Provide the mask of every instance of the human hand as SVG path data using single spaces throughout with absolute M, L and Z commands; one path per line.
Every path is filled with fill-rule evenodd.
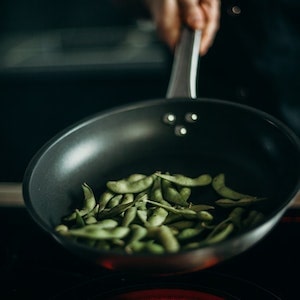
M 200 49 L 200 55 L 204 56 L 212 45 L 219 27 L 220 21 L 220 0 L 144 0 L 146 5 L 149 10 L 157 29 L 159 37 L 173 50 L 179 38 L 182 25 L 184 24 L 195 30 L 200 29 L 202 32 L 202 37 Z

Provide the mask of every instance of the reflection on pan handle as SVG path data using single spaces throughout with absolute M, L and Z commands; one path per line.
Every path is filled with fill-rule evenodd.
M 201 31 L 199 30 L 195 31 L 188 28 L 184 27 L 182 31 L 180 40 L 177 46 L 175 51 L 173 64 L 170 79 L 166 96 L 168 99 L 181 97 L 193 99 L 197 97 L 196 94 L 196 85 L 197 71 L 200 57 L 199 52 L 201 40 Z

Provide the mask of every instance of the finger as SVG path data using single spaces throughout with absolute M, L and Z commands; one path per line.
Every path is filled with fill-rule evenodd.
M 181 23 L 179 9 L 178 5 L 176 0 L 146 0 L 145 2 L 148 7 L 151 14 L 158 33 L 159 38 L 167 44 L 173 50 L 179 38 L 180 33 Z
M 214 42 L 215 38 L 216 35 L 220 25 L 220 1 L 218 0 L 206 0 L 201 2 L 201 7 L 205 17 L 205 24 L 202 30 L 202 37 L 200 49 L 200 55 L 205 55 Z
M 199 0 L 178 0 L 178 4 L 180 8 L 182 21 L 188 26 L 194 30 L 198 29 L 202 29 L 205 24 L 205 17 L 203 13 L 199 4 Z

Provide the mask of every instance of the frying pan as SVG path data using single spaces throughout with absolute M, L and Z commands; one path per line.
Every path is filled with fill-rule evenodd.
M 218 99 L 196 98 L 196 89 L 199 45 L 201 41 L 201 32 L 184 28 L 179 44 L 176 50 L 166 98 L 149 100 L 115 108 L 90 116 L 67 128 L 48 141 L 33 157 L 26 169 L 23 182 L 23 195 L 26 206 L 33 220 L 74 256 L 99 265 L 107 269 L 158 274 L 184 273 L 207 268 L 244 252 L 265 237 L 277 223 L 293 200 L 300 187 L 300 143 L 298 137 L 283 123 L 267 113 L 247 106 Z M 82 197 L 81 185 L 84 181 L 91 186 L 97 195 L 104 191 L 106 182 L 123 178 L 135 173 L 150 174 L 158 170 L 164 172 L 179 173 L 194 177 L 206 172 L 213 176 L 222 172 L 226 174 L 226 181 L 232 188 L 245 193 L 265 196 L 269 199 L 263 210 L 266 218 L 253 228 L 241 232 L 219 243 L 194 250 L 162 255 L 138 254 L 123 254 L 99 250 L 68 240 L 55 232 L 54 227 L 61 222 L 62 217 L 81 207 Z M 203 195 L 202 199 L 207 200 L 209 195 Z

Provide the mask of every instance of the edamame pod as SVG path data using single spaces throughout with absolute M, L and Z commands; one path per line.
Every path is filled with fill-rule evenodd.
M 164 199 L 173 204 L 182 206 L 187 207 L 188 205 L 187 201 L 184 200 L 181 195 L 172 184 L 172 182 L 165 179 L 162 179 L 162 192 Z
M 99 213 L 99 217 L 100 219 L 107 218 L 112 218 L 119 215 L 124 212 L 134 204 L 132 203 L 127 203 L 125 204 L 121 204 L 114 207 L 108 210 L 102 211 L 103 212 Z
M 131 174 L 128 178 L 127 176 L 127 180 L 131 182 L 135 182 L 148 176 L 146 176 L 146 175 L 138 173 L 133 173 L 135 174 Z
M 183 201 L 187 202 L 190 197 L 192 191 L 190 187 L 183 186 L 179 186 L 178 189 L 182 199 L 183 199 Z
M 138 240 L 133 242 L 130 245 L 126 246 L 125 251 L 126 249 L 126 252 L 130 254 L 134 253 L 138 253 L 144 250 L 145 246 L 145 242 L 143 242 Z
M 85 223 L 88 224 L 93 224 L 97 223 L 97 219 L 93 216 L 89 216 L 91 217 L 87 217 L 85 220 Z
M 213 215 L 210 213 L 206 211 L 200 211 L 198 212 L 197 213 L 197 218 L 198 218 L 203 221 L 208 222 L 212 221 L 213 219 Z
M 147 219 L 148 217 L 147 210 L 137 209 L 137 215 L 139 219 L 142 223 L 143 224 L 147 224 Z
M 122 226 L 126 226 L 125 227 L 130 225 L 133 220 L 135 219 L 137 212 L 137 207 L 133 206 L 129 208 L 125 211 L 122 221 Z
M 204 231 L 204 229 L 203 227 L 199 227 L 197 228 L 186 228 L 181 231 L 180 232 L 177 236 L 177 239 L 180 240 L 185 240 L 193 238 L 197 236 Z
M 227 199 L 220 199 L 215 201 L 216 204 L 223 207 L 237 207 L 237 206 L 241 207 L 245 207 L 250 205 L 267 199 L 268 198 L 260 198 L 252 197 L 248 197 L 246 198 L 242 198 L 237 200 Z
M 181 230 L 187 228 L 191 228 L 195 226 L 196 222 L 191 220 L 182 220 L 168 224 L 169 226 L 173 228 L 173 227 L 179 230 Z
M 118 195 L 113 196 L 108 202 L 106 206 L 106 208 L 111 208 L 115 207 L 120 204 L 122 197 L 123 199 L 123 195 L 122 194 L 118 194 Z
M 168 214 L 168 211 L 165 209 L 161 207 L 157 207 L 159 208 L 154 209 L 153 213 L 151 215 L 148 219 L 148 222 L 150 226 L 159 226 L 163 224 Z
M 136 181 L 128 181 L 127 179 L 123 179 L 116 181 L 108 181 L 106 185 L 108 189 L 115 193 L 121 194 L 132 193 L 139 193 L 146 190 L 147 189 L 152 185 L 154 180 L 154 177 L 155 176 L 151 175 L 144 178 L 140 179 Z
M 211 244 L 219 242 L 225 239 L 232 233 L 234 229 L 234 225 L 231 223 L 227 223 L 229 224 L 224 225 L 223 229 L 216 233 L 217 234 L 211 235 L 210 235 L 206 238 L 205 243 L 207 244 Z
M 85 224 L 84 220 L 80 214 L 78 209 L 75 210 L 76 216 L 75 223 L 77 228 L 78 227 L 84 227 L 85 225 Z
M 164 199 L 162 191 L 161 179 L 160 177 L 156 177 L 153 184 L 150 194 L 150 199 L 154 201 L 156 201 L 165 205 L 170 205 L 169 202 Z
M 69 222 L 72 221 L 76 220 L 77 214 L 81 215 L 79 216 L 84 216 L 89 212 L 85 209 L 79 209 L 81 210 L 76 209 L 74 212 L 67 216 L 63 217 L 63 221 Z
M 95 245 L 94 247 L 97 249 L 109 251 L 108 250 L 112 249 L 111 248 L 111 246 L 109 242 L 105 240 L 98 240 Z
M 124 194 L 122 199 L 120 203 L 120 204 L 124 204 L 133 202 L 134 200 L 134 194 L 130 193 L 125 193 L 127 194 Z
M 228 218 L 236 227 L 240 228 L 241 226 L 241 220 L 243 215 L 245 211 L 245 209 L 241 207 L 235 207 L 230 213 L 228 217 Z
M 213 178 L 212 182 L 212 186 L 216 192 L 220 195 L 225 198 L 234 199 L 234 200 L 244 198 L 252 198 L 252 196 L 246 194 L 240 193 L 232 189 L 225 185 L 225 177 L 224 173 L 221 173 L 219 174 Z
M 103 211 L 106 207 L 107 204 L 115 195 L 116 194 L 110 191 L 104 191 L 106 192 L 102 193 L 99 199 L 98 204 L 99 202 L 99 207 L 98 211 L 99 213 Z
M 186 208 L 178 208 L 178 209 L 171 206 L 168 206 L 154 201 L 148 200 L 144 200 L 144 201 L 155 205 L 163 208 L 172 213 L 184 216 L 196 216 L 197 214 L 196 212 L 190 209 Z
M 147 232 L 148 232 L 146 228 L 140 225 L 136 224 L 131 224 L 130 228 L 131 230 L 131 234 L 130 238 L 128 242 L 128 245 L 136 241 L 143 239 L 145 236 L 146 238 Z
M 179 251 L 180 247 L 180 245 L 178 241 L 174 235 L 173 235 L 172 231 L 168 226 L 164 225 L 163 225 L 159 227 L 159 230 L 157 230 L 157 237 L 160 242 L 163 246 L 166 252 L 170 253 L 174 253 Z
M 135 247 L 134 244 L 138 242 L 145 237 L 146 237 L 147 233 L 147 229 L 144 227 L 137 224 L 132 224 L 130 227 L 131 230 L 130 235 L 129 241 L 127 243 L 125 247 L 125 251 L 128 253 L 132 253 L 133 252 Z
M 116 220 L 112 219 L 104 219 L 99 221 L 95 224 L 91 225 L 90 228 L 106 228 L 104 229 L 110 228 L 114 228 L 118 226 L 118 222 Z
M 89 212 L 95 207 L 96 203 L 96 202 L 93 191 L 87 183 L 83 183 L 82 186 L 82 187 L 84 194 L 84 200 L 83 209 Z
M 189 187 L 204 186 L 209 185 L 212 181 L 212 177 L 208 174 L 203 174 L 195 178 L 191 178 L 180 174 L 171 175 L 167 174 L 162 174 L 159 172 L 157 172 L 156 175 L 164 179 L 174 183 L 181 186 Z
M 88 227 L 92 225 L 88 225 L 84 227 L 77 229 L 71 229 L 67 232 L 70 236 L 90 239 L 103 240 L 119 238 L 119 239 L 123 238 L 129 234 L 130 230 L 128 227 L 121 227 L 121 226 L 113 228 L 104 228 Z
M 67 232 L 69 230 L 67 226 L 63 224 L 60 224 L 55 227 L 55 231 L 60 233 Z
M 165 253 L 165 250 L 163 246 L 159 244 L 152 241 L 149 241 L 145 243 L 145 247 L 144 249 L 148 252 L 154 254 L 161 254 Z
M 212 179 L 209 174 L 203 174 L 195 178 L 191 178 L 180 174 L 169 175 L 169 173 L 163 174 L 158 172 L 148 176 L 136 173 L 118 181 L 107 181 L 107 189 L 100 197 L 98 203 L 95 203 L 95 198 L 92 190 L 85 182 L 82 186 L 84 193 L 83 208 L 74 210 L 73 213 L 63 219 L 64 223 L 57 226 L 55 231 L 74 240 L 95 248 L 103 250 L 125 251 L 127 253 L 136 253 L 141 252 L 158 254 L 178 252 L 182 249 L 194 249 L 224 240 L 232 233 L 248 226 L 253 226 L 262 220 L 263 214 L 254 210 L 247 213 L 246 207 L 259 201 L 267 199 L 254 197 L 237 192 L 225 186 L 225 177 L 222 173 Z M 221 207 L 234 207 L 227 216 L 214 225 L 214 206 L 200 203 L 199 204 L 187 203 L 193 187 L 205 185 L 212 183 L 214 190 L 225 198 L 215 201 L 219 211 Z M 222 216 L 225 210 L 217 216 Z
M 264 214 L 261 212 L 255 210 L 251 210 L 248 215 L 242 222 L 243 227 L 248 228 L 252 227 L 260 222 L 264 219 Z
M 208 210 L 215 209 L 215 207 L 210 205 L 202 204 L 192 204 L 188 207 L 191 209 L 197 212 L 205 210 Z

